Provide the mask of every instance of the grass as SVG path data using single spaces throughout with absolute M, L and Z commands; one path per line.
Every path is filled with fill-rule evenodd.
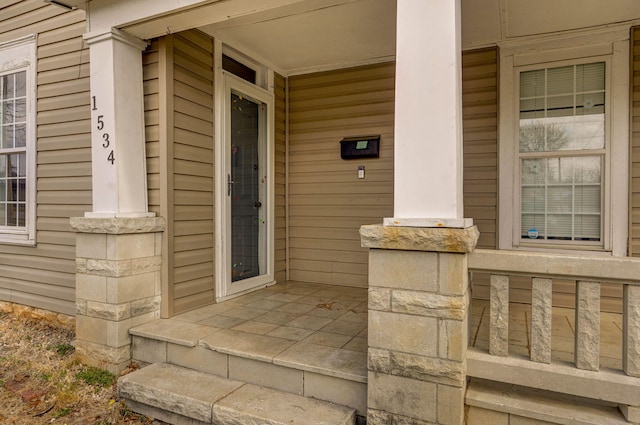
M 105 370 L 94 367 L 84 367 L 81 371 L 76 374 L 76 378 L 80 379 L 89 385 L 96 385 L 105 388 L 110 386 L 114 383 L 116 379 L 115 375 Z
M 63 357 L 74 352 L 76 348 L 72 345 L 67 343 L 57 343 L 52 349 L 59 355 Z
M 132 412 L 118 399 L 116 384 L 117 376 L 107 371 L 79 363 L 74 354 L 75 350 L 72 344 L 75 336 L 72 331 L 51 326 L 44 322 L 21 318 L 8 314 L 0 313 L 0 424 L 5 425 L 85 424 L 90 425 L 151 425 L 150 419 Z

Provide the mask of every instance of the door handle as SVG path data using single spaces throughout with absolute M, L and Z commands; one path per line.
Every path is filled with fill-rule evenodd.
M 254 208 L 258 209 L 259 208 L 263 205 L 262 204 L 260 201 L 256 201 L 255 203 L 254 201 Z
M 227 178 L 227 195 L 230 196 L 231 196 L 232 188 L 232 186 L 235 182 L 231 179 L 231 175 L 232 174 L 228 173 Z

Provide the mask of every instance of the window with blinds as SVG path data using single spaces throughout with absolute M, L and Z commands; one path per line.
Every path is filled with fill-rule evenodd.
M 0 76 L 0 229 L 4 226 L 15 227 L 24 227 L 26 223 L 26 129 L 27 125 L 26 90 L 26 71 L 21 71 Z
M 568 241 L 591 244 L 601 244 L 603 221 L 603 174 L 606 154 L 605 145 L 605 62 L 597 62 L 526 71 L 519 73 L 519 150 L 518 161 L 520 172 L 520 220 L 521 238 L 525 240 Z

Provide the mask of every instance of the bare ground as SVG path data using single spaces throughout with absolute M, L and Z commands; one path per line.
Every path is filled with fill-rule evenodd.
M 0 312 L 0 424 L 13 425 L 49 424 L 72 425 L 88 424 L 105 425 L 150 425 L 153 421 L 128 410 L 117 396 L 116 377 L 103 371 L 82 365 L 75 358 L 72 342 L 75 336 L 71 330 L 51 325 L 45 321 L 38 321 Z

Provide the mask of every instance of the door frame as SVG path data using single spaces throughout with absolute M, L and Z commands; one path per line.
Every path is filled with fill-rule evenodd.
M 215 103 L 216 134 L 214 170 L 215 188 L 215 239 L 216 301 L 220 301 L 275 283 L 274 271 L 275 265 L 274 255 L 275 249 L 274 241 L 275 237 L 274 183 L 275 171 L 275 126 L 274 94 L 246 81 L 228 72 L 219 69 L 219 78 L 216 78 Z M 265 209 L 266 265 L 265 273 L 258 276 L 234 282 L 232 288 L 231 281 L 232 274 L 231 265 L 231 224 L 229 196 L 227 194 L 227 176 L 230 171 L 231 150 L 228 142 L 230 123 L 230 115 L 227 109 L 232 89 L 242 92 L 246 97 L 265 104 L 267 108 L 264 139 L 265 153 L 260 157 L 265 158 L 261 168 L 267 178 L 266 195 L 262 205 Z

